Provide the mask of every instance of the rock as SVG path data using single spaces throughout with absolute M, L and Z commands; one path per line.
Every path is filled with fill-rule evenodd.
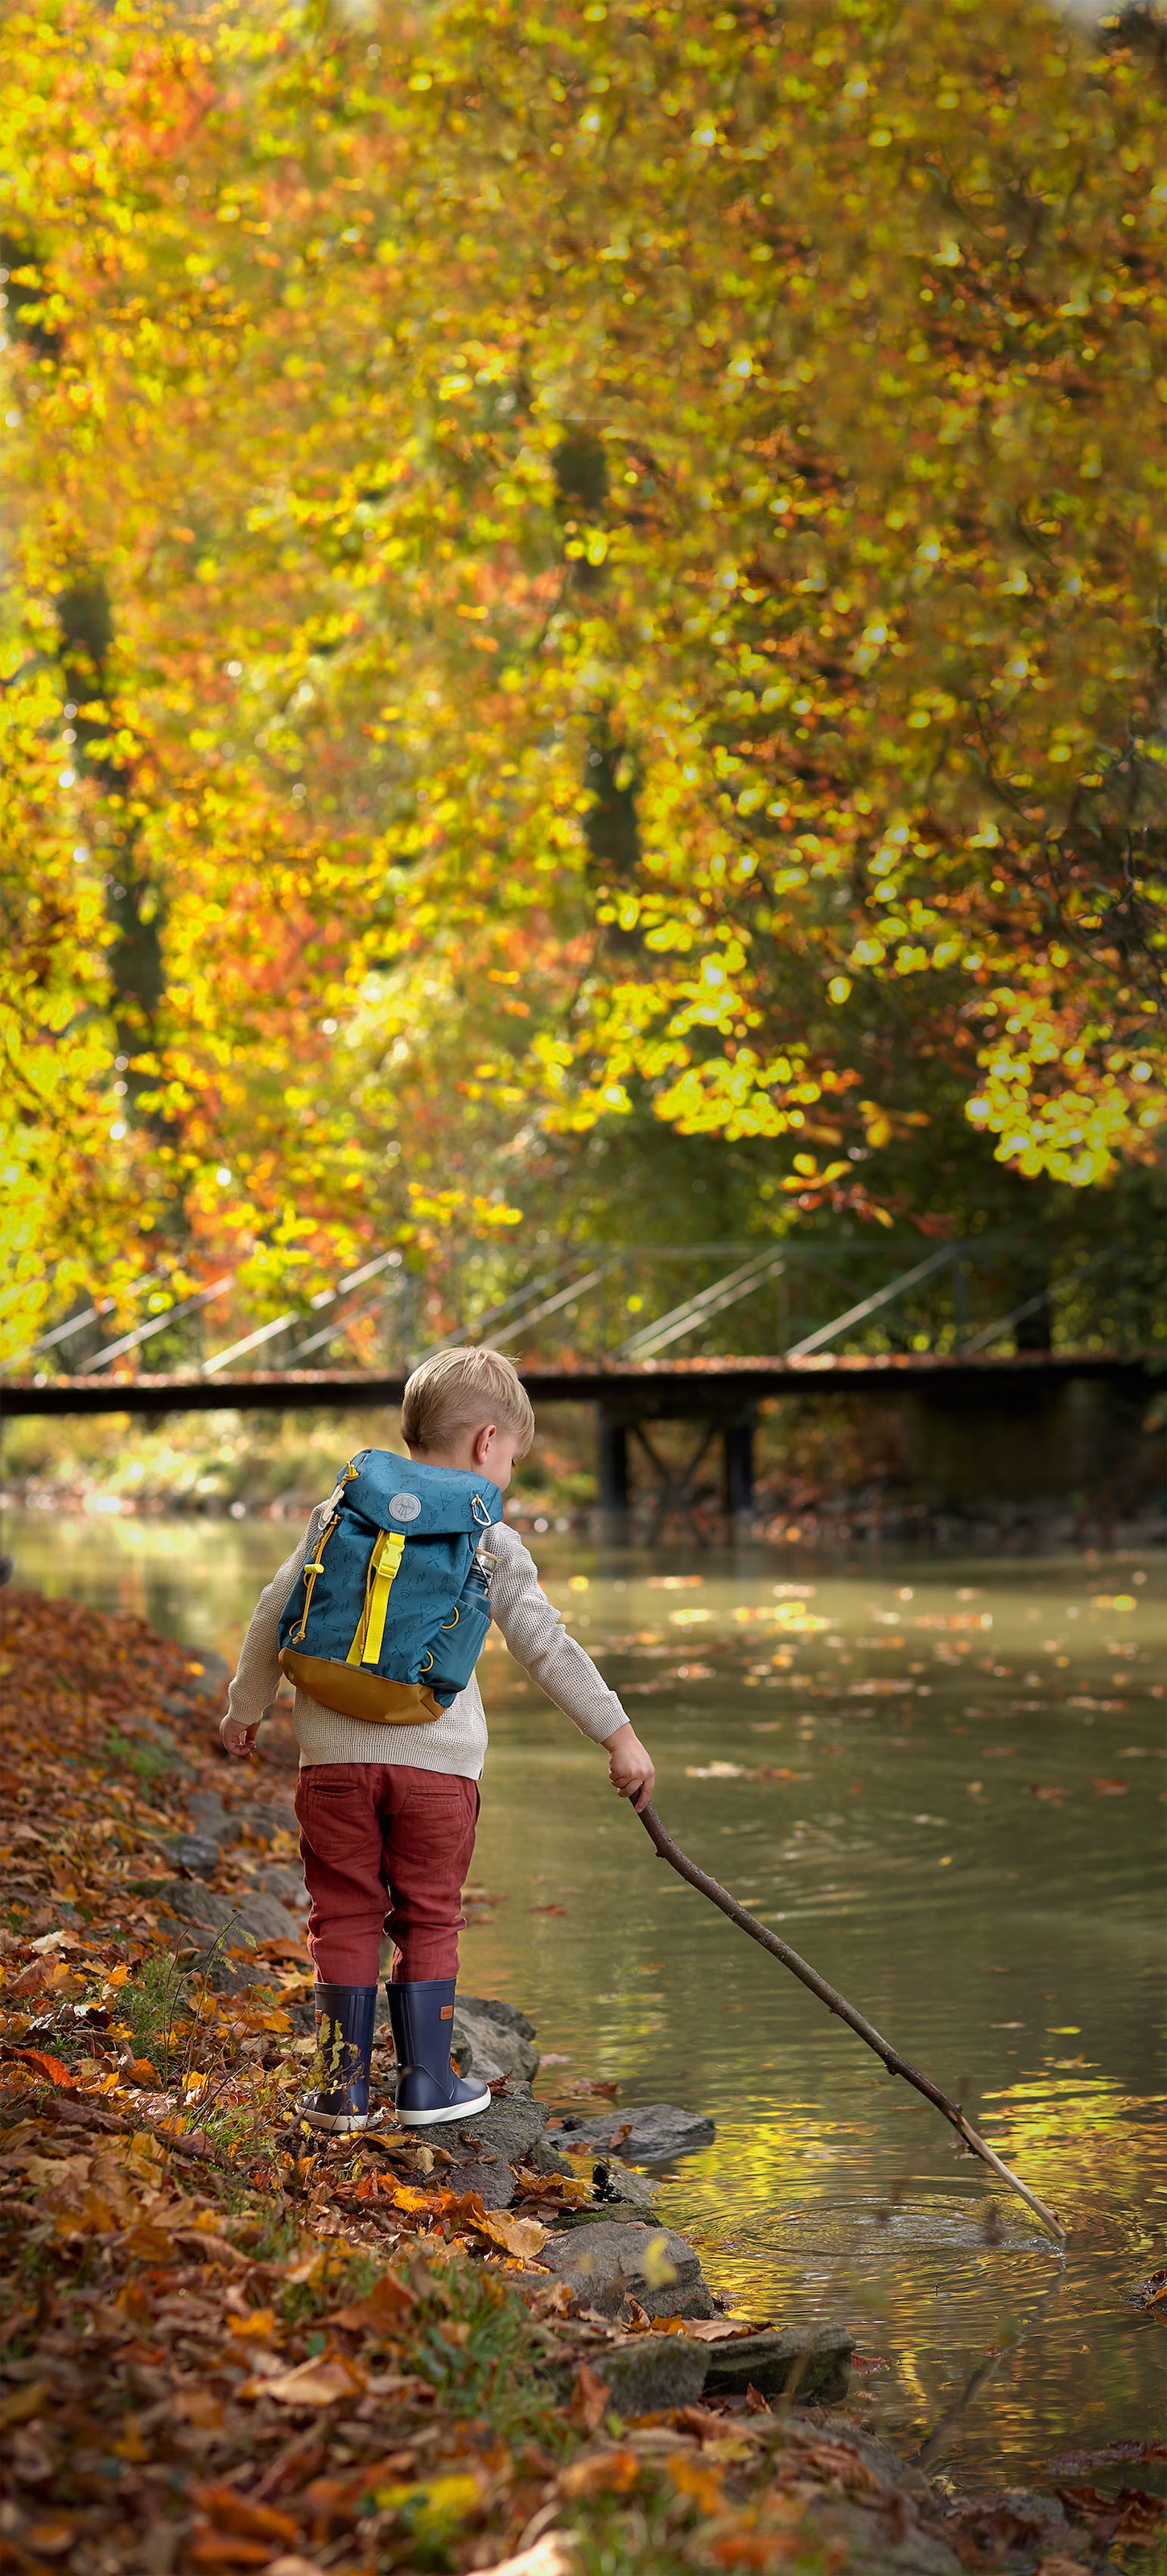
M 637 2202 L 605 2201 L 589 2206 L 565 2210 L 559 2213 L 556 2220 L 556 2232 L 593 2225 L 598 2221 L 608 2224 L 625 2223 L 640 2225 L 645 2223 L 643 2207 Z
M 221 1846 L 239 1841 L 243 1827 L 237 1816 L 228 1811 L 218 1793 L 213 1791 L 198 1791 L 187 1800 L 188 1813 L 195 1833 Z
M 645 2225 L 595 2220 L 590 2224 L 553 2236 L 544 2248 L 540 2259 L 579 2296 L 605 2316 L 618 2316 L 627 2298 L 635 2298 L 650 2316 L 669 2315 L 708 2318 L 714 2314 L 714 2304 L 693 2246 L 671 2231 Z M 667 2267 L 672 2278 L 661 2278 Z
M 1068 2535 L 1068 2526 L 1065 2508 L 1060 2498 L 1024 2488 L 1005 2489 L 1001 2496 L 993 2499 L 994 2504 L 1002 2504 L 1020 2520 L 1032 2524 L 1042 2535 L 1042 2540 L 1064 2546 Z
M 571 2178 L 573 2169 L 563 2157 L 557 2153 L 550 2139 L 545 2135 L 537 2140 L 526 2159 L 529 2166 L 539 2175 L 547 2176 L 555 2174 Z
M 220 1865 L 221 1851 L 218 1843 L 201 1834 L 195 1833 L 176 1837 L 166 1843 L 165 1850 L 174 1863 L 197 1877 L 210 1878 Z
M 546 2104 L 535 2101 L 528 2087 L 517 2084 L 513 2080 L 508 2091 L 493 2101 L 490 2109 L 470 2118 L 442 2140 L 451 2153 L 455 2152 L 455 2139 L 469 2138 L 496 2153 L 508 2165 L 526 2160 L 545 2130 L 548 2113 Z
M 268 1863 L 256 1871 L 252 1884 L 259 1892 L 275 1896 L 285 1908 L 298 1913 L 306 1912 L 310 1903 L 302 1868 L 296 1863 Z
M 440 2181 L 442 2190 L 462 2195 L 468 2192 L 476 2193 L 487 2211 L 508 2208 L 515 2199 L 517 2186 L 511 2166 L 500 2154 L 488 2160 L 481 2158 L 469 2159 L 450 2168 L 441 2167 L 433 2178 Z M 443 2134 L 439 2131 L 422 2133 L 434 2144 Z M 446 2152 L 457 2153 L 457 2147 L 452 2139 Z
M 642 2334 L 632 2344 L 590 2356 L 590 2366 L 607 2382 L 615 2411 L 625 2418 L 696 2403 L 704 2387 L 709 2359 L 709 2346 L 676 2334 Z
M 676 2156 L 702 2149 L 713 2143 L 716 2132 L 712 2119 L 669 2104 L 656 2104 L 585 2119 L 568 2113 L 560 2124 L 567 2145 L 588 2144 L 617 2153 L 624 2161 L 638 2164 L 670 2161 Z
M 496 2022 L 522 2039 L 533 2041 L 536 2035 L 535 2026 L 521 2010 L 505 2001 L 464 1996 L 462 2001 L 466 2009 Z
M 529 2085 L 538 2071 L 540 2058 L 527 2035 L 533 2026 L 518 2012 L 506 2019 L 501 2017 L 511 2009 L 460 1996 L 455 2003 L 451 2057 L 457 2072 L 464 2075 L 471 2071 L 488 2082 L 513 2073 Z
M 658 2186 L 647 2181 L 619 2158 L 610 2157 L 596 2162 L 593 2168 L 593 2182 L 599 2201 L 606 2205 L 611 2201 L 625 2205 L 632 2204 L 640 2211 L 651 2211 Z
M 180 1921 L 207 1935 L 208 1945 L 232 1923 L 239 1934 L 250 1933 L 256 1940 L 287 1939 L 290 1929 L 288 1912 L 275 1896 L 263 1893 L 248 1893 L 236 1898 L 211 1890 L 198 1879 L 168 1882 L 157 1893 Z
M 929 2491 L 927 2479 L 921 2471 L 912 2469 L 881 2439 L 864 2428 L 842 2419 L 832 2421 L 829 2428 L 831 2441 L 854 2451 L 888 2483 L 908 2488 L 913 2495 L 926 2496 Z
M 232 1668 L 222 1656 L 212 1649 L 191 1649 L 187 1674 L 181 1686 L 188 1697 L 198 1700 L 211 1700 L 225 1703 L 227 1688 L 232 1676 Z
M 854 2337 L 840 2326 L 814 2326 L 771 2329 L 710 2346 L 707 2394 L 744 2394 L 751 2384 L 770 2400 L 788 2391 L 801 2402 L 835 2403 L 847 2394 Z
M 188 1779 L 196 1777 L 193 1766 L 188 1762 L 171 1731 L 157 1720 L 144 1713 L 122 1712 L 112 1725 L 109 1742 L 110 1750 L 115 1752 L 119 1741 L 125 1749 L 121 1757 L 144 1776 L 159 1776 L 165 1773 Z
M 962 2561 L 933 2530 L 922 2528 L 903 2494 L 888 2495 L 886 2512 L 837 2499 L 819 2498 L 810 2503 L 800 2533 L 807 2555 L 816 2550 L 815 2563 L 845 2568 L 848 2576 L 962 2576 Z M 1021 2562 L 997 2560 L 997 2565 L 1017 2565 Z M 1023 2563 L 1031 2568 L 1035 2563 L 1031 2557 Z

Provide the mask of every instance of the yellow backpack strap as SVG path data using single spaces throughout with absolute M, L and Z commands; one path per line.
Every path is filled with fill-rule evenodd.
M 361 1618 L 346 1658 L 348 1665 L 376 1665 L 381 1653 L 389 1594 L 401 1562 L 405 1543 L 404 1534 L 386 1531 L 380 1534 L 371 1555 L 366 1580 L 365 1600 Z

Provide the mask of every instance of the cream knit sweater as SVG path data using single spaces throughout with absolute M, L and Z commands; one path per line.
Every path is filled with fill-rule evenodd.
M 492 1526 L 482 1539 L 481 1556 L 489 1587 L 491 1615 L 512 1654 L 582 1733 L 601 1743 L 628 1720 L 620 1702 L 545 1596 L 532 1558 L 515 1530 L 503 1523 Z M 476 1674 L 439 1719 L 406 1727 L 366 1722 L 324 1708 L 299 1689 L 295 1695 L 293 1721 L 303 1767 L 338 1763 L 393 1764 L 479 1779 L 487 1746 L 487 1727 Z M 278 1660 L 278 1622 L 328 1510 L 323 1505 L 312 1513 L 303 1541 L 264 1590 L 251 1619 L 229 1695 L 229 1715 L 243 1725 L 256 1723 L 282 1681 Z

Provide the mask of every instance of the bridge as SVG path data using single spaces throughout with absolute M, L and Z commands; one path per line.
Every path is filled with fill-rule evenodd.
M 139 1286 L 155 1312 L 104 1342 L 100 1300 L 47 1331 L 3 1386 L 9 1416 L 306 1408 L 355 1410 L 399 1404 L 408 1372 L 427 1348 L 482 1341 L 511 1350 L 537 1409 L 568 1403 L 595 1407 L 599 1493 L 606 1526 L 615 1533 L 627 1521 L 634 1450 L 664 1499 L 683 1504 L 715 1447 L 720 1450 L 723 1509 L 734 1523 L 751 1518 L 758 1409 L 779 1398 L 863 1399 L 895 1410 L 924 1484 L 935 1492 L 1058 1493 L 1085 1482 L 1113 1456 L 1117 1434 L 1136 1425 L 1162 1376 L 1161 1297 L 1151 1256 L 1122 1242 L 1066 1254 L 1009 1234 L 935 1243 L 905 1264 L 903 1242 L 779 1240 L 662 1246 L 595 1244 L 568 1250 L 483 1306 L 472 1279 L 411 1272 L 398 1248 L 378 1255 L 309 1300 L 206 1350 L 207 1325 L 231 1307 L 232 1273 L 177 1298 L 161 1272 Z M 748 1312 L 754 1328 L 761 1307 L 777 1348 L 760 1356 L 720 1347 Z M 655 1428 L 666 1421 L 691 1425 L 695 1445 L 680 1465 L 661 1456 Z M 141 1371 L 161 1338 L 171 1367 Z M 703 1284 L 677 1297 L 696 1271 Z

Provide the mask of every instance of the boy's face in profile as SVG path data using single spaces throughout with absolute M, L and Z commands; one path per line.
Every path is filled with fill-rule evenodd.
M 521 1435 L 510 1428 L 490 1421 L 479 1427 L 463 1426 L 452 1432 L 440 1445 L 425 1449 L 409 1444 L 410 1455 L 420 1463 L 452 1467 L 488 1477 L 503 1494 L 509 1486 Z

